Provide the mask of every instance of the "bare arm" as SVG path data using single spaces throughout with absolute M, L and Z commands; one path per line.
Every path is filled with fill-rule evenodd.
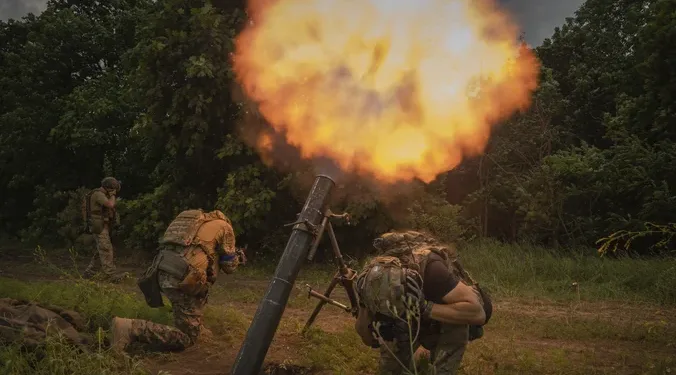
M 372 347 L 375 343 L 375 339 L 371 333 L 369 326 L 371 319 L 368 314 L 365 308 L 360 307 L 358 312 L 358 316 L 355 324 L 355 328 L 361 339 L 364 344 Z
M 471 287 L 460 281 L 456 287 L 443 297 L 444 304 L 433 304 L 430 316 L 433 319 L 441 322 L 453 324 L 472 324 L 481 325 L 485 323 L 486 316 L 478 297 Z

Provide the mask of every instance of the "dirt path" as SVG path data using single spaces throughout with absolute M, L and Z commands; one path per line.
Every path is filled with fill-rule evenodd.
M 586 301 L 555 301 L 539 299 L 496 299 L 494 316 L 484 338 L 470 344 L 464 360 L 462 374 L 643 374 L 656 375 L 676 373 L 676 309 L 644 304 L 628 304 L 621 301 L 590 302 Z M 215 333 L 212 337 L 181 353 L 145 356 L 144 363 L 153 374 L 166 373 L 177 375 L 199 374 L 204 375 L 229 373 L 249 323 L 268 284 L 269 276 L 248 277 L 236 274 L 220 278 L 210 294 L 209 306 L 233 314 L 242 320 L 237 326 L 229 327 L 218 321 L 207 321 L 207 325 Z M 305 364 L 318 348 L 314 348 L 315 343 L 302 337 L 300 330 L 309 316 L 316 301 L 305 299 L 306 289 L 296 287 L 293 292 L 265 362 L 274 365 L 285 364 L 292 369 L 294 364 Z M 326 306 L 315 323 L 315 327 L 330 337 L 348 337 L 358 353 L 366 353 L 372 369 L 376 363 L 377 352 L 361 346 L 352 330 L 354 320 L 350 315 L 332 306 Z M 55 269 L 36 264 L 30 254 L 10 255 L 0 253 L 0 276 L 27 280 L 57 280 L 61 278 Z M 138 275 L 142 261 L 122 257 L 118 269 Z M 58 268 L 73 269 L 73 263 L 70 259 L 57 258 L 51 260 Z M 132 279 L 119 287 L 139 294 Z M 339 300 L 347 301 L 343 290 L 338 289 L 333 297 Z M 76 263 L 80 271 L 87 265 L 87 259 L 79 259 Z M 346 373 L 338 370 L 322 370 L 312 374 Z M 297 374 L 301 372 L 278 370 L 272 374 Z M 327 360 L 348 353 L 327 353 Z M 301 287 L 307 281 L 300 277 L 296 284 Z M 314 359 L 314 365 L 321 365 L 322 359 Z M 326 285 L 312 285 L 322 291 Z

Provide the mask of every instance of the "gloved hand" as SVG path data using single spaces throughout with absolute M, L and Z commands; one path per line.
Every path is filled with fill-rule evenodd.
M 243 248 L 237 248 L 236 250 L 236 254 L 238 258 L 239 264 L 244 265 L 242 266 L 246 265 L 247 261 L 246 252 L 245 254 L 246 246 Z
M 237 254 L 232 255 L 221 255 L 218 261 L 219 267 L 223 272 L 227 274 L 231 274 L 235 271 L 239 264 L 239 258 Z

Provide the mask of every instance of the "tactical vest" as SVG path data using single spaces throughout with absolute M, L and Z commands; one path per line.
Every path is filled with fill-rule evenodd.
M 196 243 L 196 236 L 199 229 L 204 223 L 214 220 L 223 220 L 230 223 L 226 217 L 215 213 L 205 213 L 201 210 L 187 210 L 182 212 L 172 221 L 159 241 L 160 245 L 165 245 L 165 247 L 172 247 L 169 245 L 176 245 L 182 247 L 190 246 Z
M 102 205 L 92 202 L 93 195 L 97 192 L 100 192 L 107 196 L 105 189 L 101 188 L 90 190 L 84 197 L 82 203 L 82 214 L 85 226 L 85 231 L 96 234 L 101 233 L 105 224 L 109 222 L 115 215 L 114 211 Z

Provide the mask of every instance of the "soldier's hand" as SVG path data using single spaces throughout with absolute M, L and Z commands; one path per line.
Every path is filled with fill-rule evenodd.
M 245 251 L 247 247 L 246 245 L 244 248 L 237 248 L 236 251 L 237 256 L 239 260 L 239 264 L 244 265 L 242 266 L 246 265 L 247 261 L 247 259 Z

